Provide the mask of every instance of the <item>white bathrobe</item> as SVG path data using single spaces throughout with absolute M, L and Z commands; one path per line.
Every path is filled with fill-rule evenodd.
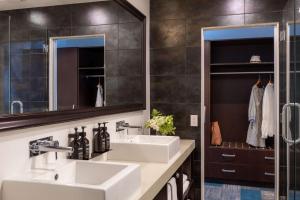
M 104 103 L 103 98 L 103 89 L 101 84 L 99 83 L 97 86 L 98 90 L 97 88 L 97 95 L 96 100 L 95 107 L 103 107 Z
M 262 124 L 261 128 L 262 134 L 262 138 L 273 137 L 275 133 L 276 129 L 275 107 L 275 101 L 274 88 L 274 84 L 270 83 L 266 86 L 263 99 L 262 114 Z
M 262 113 L 262 103 L 264 91 L 264 89 L 262 88 L 257 87 L 255 84 L 252 88 L 249 105 L 248 115 L 249 125 L 246 142 L 250 145 L 257 147 L 265 147 L 265 141 L 262 137 L 261 133 Z

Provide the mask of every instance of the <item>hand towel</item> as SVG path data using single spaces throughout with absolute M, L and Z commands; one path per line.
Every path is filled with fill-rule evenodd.
M 185 181 L 183 185 L 183 193 L 184 195 L 187 190 L 190 184 L 190 181 Z
M 97 96 L 96 100 L 95 107 L 103 107 L 103 89 L 101 84 L 99 83 L 97 86 L 98 90 L 97 88 Z
M 188 180 L 188 176 L 185 174 L 183 174 L 183 184 Z
M 176 180 L 174 177 L 170 179 L 167 185 L 168 200 L 176 200 L 178 199 L 177 194 L 177 189 Z

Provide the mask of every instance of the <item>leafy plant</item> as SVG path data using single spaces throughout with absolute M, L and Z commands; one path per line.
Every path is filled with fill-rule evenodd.
M 145 125 L 146 128 L 151 128 L 163 135 L 175 135 L 176 126 L 175 128 L 174 123 L 173 115 L 168 115 L 164 116 L 161 112 L 156 109 L 153 109 L 151 115 L 151 119 L 146 122 Z

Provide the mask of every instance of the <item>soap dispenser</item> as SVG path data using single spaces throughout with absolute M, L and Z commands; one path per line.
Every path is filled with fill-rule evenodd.
M 101 123 L 98 123 L 98 128 L 94 128 L 93 131 L 93 153 L 96 153 L 97 154 L 105 152 L 105 147 L 106 143 L 105 136 L 103 131 L 103 127 L 101 127 Z
M 86 137 L 86 132 L 83 130 L 87 127 L 83 126 L 82 127 L 81 126 L 82 130 L 79 134 L 81 138 L 80 139 L 80 147 L 82 148 L 83 154 L 83 160 L 89 160 L 89 152 L 90 154 L 89 145 L 89 141 Z
M 109 151 L 110 149 L 110 135 L 107 131 L 107 129 L 106 124 L 109 122 L 104 122 L 103 125 L 104 125 L 103 129 L 103 133 L 105 136 L 105 151 Z
M 68 157 L 71 159 L 77 159 L 82 160 L 83 158 L 83 153 L 82 148 L 80 144 L 79 137 L 78 128 L 75 128 L 75 133 L 73 134 L 69 134 L 68 136 L 69 140 L 71 140 L 73 141 L 70 141 L 69 146 L 73 148 L 73 153 Z

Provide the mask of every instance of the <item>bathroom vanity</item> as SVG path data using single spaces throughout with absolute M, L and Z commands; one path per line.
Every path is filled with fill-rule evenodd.
M 43 200 L 49 200 L 53 199 L 62 200 L 71 198 L 77 200 L 89 199 L 90 200 L 135 200 L 142 199 L 147 200 L 151 199 L 162 200 L 167 200 L 167 183 L 172 177 L 176 177 L 178 195 L 178 199 L 194 199 L 193 182 L 191 181 L 188 190 L 184 194 L 182 190 L 182 179 L 183 173 L 187 175 L 190 181 L 192 177 L 192 153 L 195 147 L 195 142 L 191 140 L 181 140 L 177 137 L 170 137 L 169 142 L 163 137 L 161 141 L 155 136 L 145 136 L 143 141 L 148 140 L 149 151 L 159 145 L 168 149 L 173 148 L 174 144 L 172 141 L 177 141 L 179 142 L 175 145 L 177 149 L 176 154 L 172 154 L 170 160 L 160 161 L 128 161 L 127 157 L 116 159 L 111 159 L 108 152 L 89 161 L 62 160 L 49 164 L 43 169 L 34 169 L 11 178 L 4 181 L 2 187 L 2 200 L 17 200 L 21 199 L 26 200 L 34 199 L 42 197 Z M 155 150 L 152 156 L 155 160 L 156 155 Z M 131 147 L 138 151 L 138 146 Z M 154 138 L 155 142 L 150 142 Z M 36 192 L 27 192 L 33 190 Z M 131 139 L 127 142 L 130 143 Z

